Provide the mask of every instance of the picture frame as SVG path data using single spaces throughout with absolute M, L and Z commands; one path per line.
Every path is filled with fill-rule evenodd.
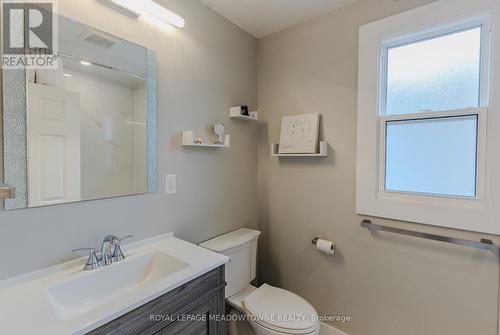
M 282 117 L 281 130 L 279 148 L 279 154 L 313 154 L 317 152 L 317 148 L 319 135 L 319 123 L 320 117 L 319 113 L 308 113 L 310 114 L 305 114 Z

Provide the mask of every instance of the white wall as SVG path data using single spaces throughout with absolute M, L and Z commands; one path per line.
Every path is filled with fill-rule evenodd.
M 196 0 L 169 0 L 169 5 L 186 18 L 186 29 L 167 32 L 161 31 L 145 22 L 132 19 L 93 1 L 59 0 L 59 10 L 64 15 L 157 51 L 159 88 L 158 97 L 158 117 L 159 193 L 0 213 L 0 279 L 9 277 L 75 257 L 70 250 L 79 247 L 97 247 L 107 233 L 119 235 L 134 234 L 136 240 L 172 231 L 182 238 L 195 242 L 201 241 L 242 226 L 257 227 L 256 186 L 256 154 L 257 129 L 255 124 L 228 121 L 229 105 L 246 104 L 256 108 L 256 40 Z M 228 133 L 232 134 L 232 148 L 225 150 L 187 150 L 180 147 L 180 131 L 188 129 L 204 130 L 207 125 L 216 121 L 226 123 Z M 164 174 L 178 174 L 178 194 L 173 196 L 164 195 Z
M 351 335 L 496 335 L 498 315 L 498 259 L 494 253 L 385 233 L 371 235 L 367 230 L 360 227 L 362 217 L 355 215 L 358 36 L 359 26 L 432 1 L 430 0 L 360 0 L 355 4 L 259 41 L 258 92 L 258 107 L 262 117 L 259 145 L 259 206 L 261 230 L 260 271 L 262 280 L 292 290 L 309 300 L 322 315 L 351 315 L 351 322 L 331 324 Z M 322 114 L 321 137 L 330 143 L 330 156 L 324 159 L 298 158 L 279 159 L 270 156 L 269 143 L 279 141 L 281 116 L 317 112 Z M 479 240 L 482 235 L 400 222 L 374 219 L 376 223 L 440 234 Z M 338 249 L 336 255 L 330 257 L 317 252 L 311 242 L 314 236 L 335 239 Z

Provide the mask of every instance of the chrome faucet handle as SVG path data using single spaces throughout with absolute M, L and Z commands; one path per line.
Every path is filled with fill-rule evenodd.
M 129 239 L 134 237 L 134 235 L 128 235 L 124 237 L 118 239 L 119 241 L 120 244 L 123 240 Z
M 84 267 L 84 271 L 89 271 L 97 269 L 100 267 L 100 263 L 94 248 L 78 248 L 80 249 L 75 249 L 71 251 L 74 252 L 85 251 L 89 251 L 89 254 L 88 259 Z
M 126 258 L 122 251 L 121 246 L 122 241 L 133 237 L 133 235 L 129 235 L 122 238 L 116 238 L 116 240 L 114 240 L 114 250 L 112 256 L 112 261 L 114 262 L 118 262 L 123 260 Z

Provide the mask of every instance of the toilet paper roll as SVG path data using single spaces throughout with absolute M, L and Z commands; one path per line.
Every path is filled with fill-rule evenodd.
M 324 240 L 320 239 L 318 239 L 316 246 L 318 250 L 329 255 L 333 255 L 335 252 L 335 244 L 331 241 Z

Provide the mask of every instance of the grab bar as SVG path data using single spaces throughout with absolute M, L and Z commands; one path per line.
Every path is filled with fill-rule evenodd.
M 489 250 L 498 251 L 498 246 L 494 244 L 492 240 L 488 239 L 482 239 L 479 241 L 475 241 L 458 238 L 451 237 L 432 234 L 408 230 L 404 229 L 385 226 L 371 223 L 371 220 L 366 219 L 361 222 L 361 227 L 369 229 L 371 231 L 383 231 L 392 233 L 420 238 L 437 241 L 459 245 L 483 250 Z

